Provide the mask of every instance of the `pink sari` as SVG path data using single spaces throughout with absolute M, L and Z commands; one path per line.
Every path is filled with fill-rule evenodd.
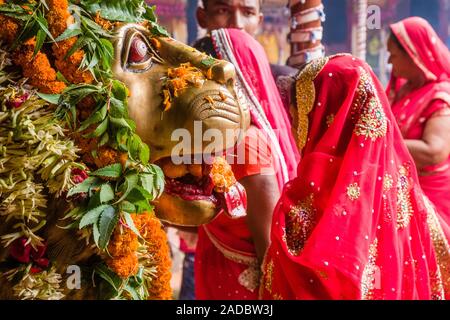
M 401 86 L 405 83 L 405 79 L 392 78 L 388 88 L 388 93 L 392 106 L 392 110 L 397 120 L 404 139 L 418 140 L 422 138 L 427 121 L 431 118 L 439 115 L 442 110 L 450 107 L 450 53 L 446 46 L 439 38 L 429 23 L 420 18 L 412 17 L 390 26 L 392 31 L 415 63 L 422 71 L 427 81 L 424 86 L 408 94 L 401 99 L 396 100 L 396 95 Z M 421 186 L 425 193 L 435 205 L 439 211 L 446 215 L 450 223 L 450 157 L 445 161 L 437 165 L 422 168 L 419 173 L 419 179 Z
M 256 40 L 243 31 L 232 29 L 223 29 L 212 32 L 211 36 L 218 56 L 233 63 L 237 70 L 236 90 L 243 103 L 248 103 L 252 117 L 252 123 L 256 128 L 252 128 L 249 132 L 250 137 L 254 141 L 247 141 L 246 147 L 249 154 L 257 154 L 258 158 L 270 158 L 272 174 L 276 175 L 280 191 L 286 182 L 296 174 L 296 167 L 299 157 L 295 142 L 290 131 L 290 122 L 272 75 L 268 61 L 263 49 Z M 260 275 L 260 267 L 256 257 L 255 249 L 245 217 L 234 220 L 221 213 L 216 219 L 207 225 L 199 228 L 199 236 L 195 261 L 196 299 L 219 299 L 224 300 L 257 299 Z M 256 165 L 232 166 L 238 180 L 246 176 L 257 174 L 264 174 L 262 166 Z M 264 144 L 261 150 L 268 149 L 268 154 L 263 154 L 259 149 L 255 148 L 255 139 Z
M 298 177 L 287 184 L 275 211 L 272 225 L 271 244 L 264 261 L 260 298 L 267 299 L 440 299 L 450 298 L 450 229 L 442 220 L 432 204 L 423 193 L 419 185 L 414 163 L 404 144 L 382 86 L 367 64 L 348 55 L 340 55 L 314 61 L 303 69 L 297 80 L 298 114 L 294 121 L 298 128 L 298 144 L 304 150 L 298 168 Z

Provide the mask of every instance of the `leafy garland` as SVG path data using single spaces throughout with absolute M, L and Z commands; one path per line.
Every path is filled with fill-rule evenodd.
M 0 31 L 0 37 L 17 56 L 12 61 L 22 68 L 23 73 L 40 92 L 32 95 L 20 109 L 43 107 L 55 117 L 55 121 L 64 121 L 73 132 L 71 136 L 81 150 L 79 154 L 90 170 L 85 173 L 83 165 L 75 163 L 68 165 L 64 159 L 70 152 L 58 157 L 53 161 L 65 161 L 65 168 L 70 171 L 71 175 L 59 168 L 50 170 L 44 185 L 52 189 L 51 174 L 62 173 L 64 178 L 55 179 L 67 188 L 55 185 L 54 189 L 63 192 L 69 188 L 68 181 L 76 185 L 67 192 L 67 198 L 78 205 L 63 217 L 68 222 L 65 228 L 79 230 L 90 235 L 106 261 L 94 267 L 96 273 L 110 285 L 111 297 L 139 299 L 154 298 L 170 298 L 170 260 L 160 259 L 160 265 L 153 265 L 145 257 L 169 257 L 167 240 L 159 222 L 154 216 L 151 202 L 161 195 L 164 187 L 164 176 L 160 168 L 148 163 L 151 151 L 136 133 L 136 124 L 128 117 L 127 106 L 128 90 L 124 84 L 114 79 L 111 70 L 114 49 L 110 41 L 112 33 L 99 25 L 111 27 L 112 23 L 131 22 L 146 24 L 156 35 L 168 35 L 157 23 L 153 8 L 147 6 L 143 0 L 118 0 L 98 1 L 90 0 L 70 1 L 70 6 L 67 0 L 9 1 L 0 0 L 0 19 L 10 27 L 4 32 Z M 124 234 L 131 235 L 127 255 L 115 255 L 110 251 L 124 238 Z M 151 243 L 158 234 L 165 240 L 152 247 Z M 42 245 L 39 236 L 31 237 L 34 246 Z M 13 241 L 21 238 L 17 235 L 6 239 Z M 57 70 L 53 69 L 50 63 L 52 57 Z M 48 51 L 48 46 L 52 44 L 52 55 Z M 16 212 L 6 214 L 13 217 Z M 5 94 L 5 101 L 11 101 Z M 49 109 L 49 104 L 57 107 Z M 148 290 L 152 286 L 158 290 Z M 44 169 L 38 172 L 48 172 Z

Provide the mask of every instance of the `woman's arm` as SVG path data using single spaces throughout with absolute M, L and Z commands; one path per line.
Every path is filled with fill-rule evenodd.
M 404 140 L 415 161 L 416 165 L 419 169 L 427 166 L 440 164 L 448 158 L 450 154 L 450 109 L 446 108 L 444 112 L 440 111 L 439 116 L 431 117 L 426 124 L 423 136 L 421 140 Z
M 278 189 L 278 183 L 275 175 L 261 175 L 261 174 L 243 178 L 239 182 L 245 187 L 247 194 L 247 222 L 255 244 L 257 257 L 261 264 L 265 253 L 270 243 L 270 234 L 273 212 L 276 205 L 280 197 L 280 193 Z

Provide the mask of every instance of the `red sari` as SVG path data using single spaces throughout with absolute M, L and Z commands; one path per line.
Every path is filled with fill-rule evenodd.
M 396 99 L 397 92 L 405 82 L 405 79 L 392 78 L 388 89 L 394 115 L 399 125 L 403 138 L 413 140 L 418 140 L 422 139 L 425 127 L 429 119 L 439 116 L 449 108 L 450 104 L 450 53 L 446 46 L 439 38 L 429 23 L 420 18 L 409 18 L 391 26 L 392 31 L 415 63 L 422 71 L 427 81 L 424 86 L 408 94 L 401 99 Z M 435 205 L 447 218 L 450 223 L 450 158 L 437 165 L 421 168 L 419 172 L 419 179 L 421 186 L 425 193 Z
M 212 32 L 211 36 L 218 56 L 233 63 L 237 71 L 236 90 L 243 103 L 248 103 L 252 117 L 252 127 L 248 132 L 244 142 L 246 158 L 245 164 L 231 165 L 237 180 L 253 175 L 266 174 L 276 175 L 280 190 L 286 182 L 296 174 L 295 170 L 299 155 L 290 128 L 290 121 L 276 87 L 264 49 L 253 38 L 243 31 L 231 29 L 223 29 Z M 220 214 L 217 218 L 207 225 L 200 227 L 195 260 L 195 280 L 196 298 L 204 300 L 230 300 L 257 299 L 260 280 L 260 268 L 246 217 L 234 220 L 224 214 Z M 257 159 L 255 164 L 251 159 Z
M 403 142 L 382 86 L 366 63 L 347 55 L 339 55 L 314 61 L 303 70 L 297 79 L 298 114 L 294 122 L 298 128 L 298 143 L 303 152 L 298 168 L 298 177 L 287 184 L 275 211 L 272 226 L 271 243 L 264 261 L 260 297 L 264 299 L 437 299 L 450 298 L 450 228 L 444 223 L 431 203 L 423 193 L 419 185 L 414 163 Z

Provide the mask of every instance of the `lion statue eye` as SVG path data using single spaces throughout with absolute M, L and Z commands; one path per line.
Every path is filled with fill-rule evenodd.
M 132 41 L 128 57 L 128 63 L 131 64 L 137 64 L 145 62 L 151 58 L 151 56 L 149 52 L 149 48 L 146 42 L 144 41 L 139 37 L 135 37 Z

